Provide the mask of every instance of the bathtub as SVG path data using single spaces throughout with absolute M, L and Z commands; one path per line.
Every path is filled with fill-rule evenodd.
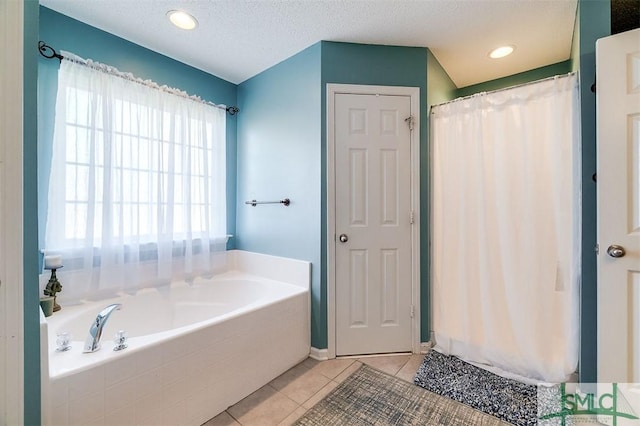
M 43 424 L 47 425 L 144 425 L 200 425 L 250 394 L 307 357 L 310 349 L 309 291 L 310 281 L 310 263 L 240 251 L 228 251 L 228 270 L 208 280 L 200 279 L 191 284 L 175 283 L 166 288 L 140 290 L 134 295 L 123 294 L 116 298 L 69 306 L 47 318 L 41 315 Z M 100 310 L 112 303 L 122 303 L 121 309 L 113 312 L 103 330 L 100 350 L 93 353 L 81 353 L 90 325 Z M 63 352 L 56 350 L 57 333 L 66 332 L 73 336 L 71 349 Z M 126 330 L 128 348 L 113 352 L 113 337 L 118 330 Z

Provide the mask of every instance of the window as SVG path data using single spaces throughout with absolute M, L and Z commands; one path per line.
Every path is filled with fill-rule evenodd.
M 187 134 L 184 140 L 170 136 L 182 134 L 183 116 L 171 117 L 169 113 L 118 99 L 114 103 L 110 151 L 112 162 L 111 172 L 112 193 L 105 197 L 105 141 L 103 124 L 92 129 L 87 121 L 90 94 L 83 89 L 67 88 L 66 138 L 65 240 L 83 240 L 87 237 L 90 194 L 89 185 L 95 189 L 95 205 L 93 213 L 93 235 L 99 240 L 102 236 L 104 203 L 110 199 L 113 206 L 113 229 L 121 228 L 122 236 L 138 238 L 145 242 L 153 242 L 161 220 L 169 210 L 169 202 L 173 207 L 173 234 L 183 240 L 189 233 L 199 235 L 207 230 L 212 212 L 208 188 L 214 184 L 210 170 L 214 160 L 214 147 L 208 142 L 213 140 L 213 123 L 190 119 L 188 127 L 197 133 L 197 138 Z
M 172 262 L 176 255 L 184 257 L 182 268 L 187 275 L 195 272 L 193 254 L 208 255 L 212 246 L 226 240 L 226 225 L 225 110 L 188 97 L 184 93 L 139 80 L 105 65 L 83 60 L 65 52 L 59 75 L 46 233 L 46 249 L 76 260 L 79 269 L 130 264 L 152 257 L 157 263 Z

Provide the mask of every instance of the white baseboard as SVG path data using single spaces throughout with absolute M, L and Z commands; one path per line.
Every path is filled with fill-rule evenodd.
M 314 347 L 311 347 L 310 350 L 310 355 L 309 353 L 310 358 L 320 361 L 324 361 L 329 359 L 328 354 L 328 349 L 318 349 Z
M 420 352 L 421 354 L 425 354 L 429 352 L 433 345 L 431 341 L 427 341 L 429 342 L 421 342 L 420 345 Z

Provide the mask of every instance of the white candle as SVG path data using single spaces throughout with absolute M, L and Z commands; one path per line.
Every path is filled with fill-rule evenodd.
M 57 269 L 61 267 L 62 265 L 62 256 L 60 255 L 50 255 L 44 257 L 44 263 L 45 269 Z

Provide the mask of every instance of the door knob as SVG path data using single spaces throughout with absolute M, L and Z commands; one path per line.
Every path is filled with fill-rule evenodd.
M 348 241 L 348 236 L 345 234 L 341 234 L 339 237 L 340 242 L 345 243 Z
M 611 257 L 615 258 L 619 258 L 624 257 L 626 253 L 624 248 L 622 246 L 616 245 L 612 245 L 607 248 L 607 254 Z

